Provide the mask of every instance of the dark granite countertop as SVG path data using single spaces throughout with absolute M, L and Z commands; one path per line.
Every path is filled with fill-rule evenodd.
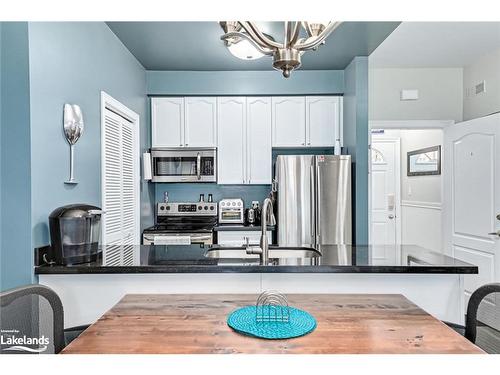
M 413 245 L 389 246 L 360 246 L 338 245 L 323 248 L 321 257 L 314 258 L 286 258 L 276 259 L 270 254 L 272 265 L 262 267 L 258 262 L 258 256 L 248 259 L 243 263 L 236 259 L 209 258 L 205 256 L 208 249 L 221 249 L 216 246 L 210 247 L 195 244 L 191 245 L 123 246 L 103 246 L 96 261 L 72 266 L 50 265 L 45 264 L 35 267 L 35 274 L 99 274 L 122 273 L 428 273 L 451 274 L 478 274 L 478 267 L 448 256 Z M 379 259 L 375 254 L 393 254 L 389 259 Z M 270 247 L 271 251 L 280 248 Z M 36 252 L 43 251 L 43 247 Z M 40 255 L 36 259 L 43 259 Z
M 214 227 L 214 231 L 261 231 L 262 226 L 258 225 L 253 225 L 233 224 L 218 224 L 218 225 Z M 271 226 L 267 225 L 267 230 L 271 231 L 275 231 L 276 230 L 276 226 Z

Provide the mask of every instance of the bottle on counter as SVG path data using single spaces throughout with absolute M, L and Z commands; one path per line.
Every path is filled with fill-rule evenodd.
M 259 201 L 252 201 L 252 208 L 254 211 L 255 225 L 260 225 L 261 221 L 261 212 L 260 205 Z
M 252 208 L 247 208 L 246 211 L 246 223 L 251 226 L 255 225 L 255 210 Z

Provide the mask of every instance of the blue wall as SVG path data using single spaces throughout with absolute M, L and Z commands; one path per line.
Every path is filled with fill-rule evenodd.
M 356 244 L 368 244 L 368 238 L 368 138 L 369 134 L 368 121 L 368 57 L 356 57 L 345 70 L 344 116 L 344 141 L 345 153 L 352 155 L 353 165 L 353 190 L 354 214 L 353 238 Z
M 295 95 L 318 94 L 342 94 L 344 90 L 344 70 L 330 70 L 300 71 L 292 72 L 292 78 L 286 79 L 277 71 L 147 71 L 147 91 L 149 95 Z
M 100 91 L 104 91 L 121 102 L 140 115 L 141 131 L 140 136 L 143 150 L 149 145 L 149 122 L 146 116 L 146 74 L 144 69 L 103 22 L 40 23 L 34 22 L 29 24 L 30 47 L 31 107 L 32 151 L 32 195 L 33 247 L 49 244 L 48 225 L 48 216 L 52 210 L 59 206 L 71 203 L 85 203 L 101 206 L 100 155 Z M 62 132 L 62 112 L 64 103 L 74 103 L 81 106 L 85 124 L 84 133 L 75 147 L 75 178 L 79 181 L 78 185 L 67 185 L 63 183 L 68 177 L 69 147 Z M 150 196 L 154 193 L 147 184 L 141 184 L 142 226 L 151 224 Z
M 1 145 L 0 149 L 1 175 L 1 234 L 0 254 L 1 270 L 0 289 L 3 290 L 32 282 L 33 251 L 31 245 L 31 210 L 30 127 L 29 64 L 28 37 L 28 24 L 24 22 L 4 22 L 1 27 L 1 73 Z

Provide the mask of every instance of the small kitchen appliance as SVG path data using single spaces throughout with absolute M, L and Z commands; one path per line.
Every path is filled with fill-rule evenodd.
M 213 244 L 213 229 L 217 223 L 217 203 L 209 202 L 199 201 L 201 202 L 176 202 L 158 203 L 156 207 L 156 212 L 155 225 L 143 231 L 143 245 L 183 245 L 196 244 L 209 245 Z
M 49 222 L 51 242 L 50 259 L 57 264 L 64 265 L 69 265 L 94 261 L 97 257 L 100 234 L 101 215 L 104 213 L 99 207 L 83 204 L 73 204 L 60 207 L 54 210 L 49 217 Z
M 217 182 L 216 168 L 217 164 L 217 148 L 154 148 L 151 151 L 151 158 L 152 182 Z
M 232 199 L 222 199 L 219 203 L 219 223 L 224 224 L 244 224 L 244 211 L 244 203 L 242 199 L 238 198 Z

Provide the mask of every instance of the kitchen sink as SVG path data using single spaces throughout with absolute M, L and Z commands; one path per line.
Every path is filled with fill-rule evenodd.
M 321 253 L 313 248 L 303 247 L 285 247 L 269 246 L 269 255 L 270 265 L 315 265 L 321 256 Z M 260 259 L 258 254 L 247 254 L 245 246 L 239 247 L 221 247 L 217 246 L 209 248 L 205 254 L 206 258 L 219 258 L 219 264 L 254 265 L 259 264 Z

